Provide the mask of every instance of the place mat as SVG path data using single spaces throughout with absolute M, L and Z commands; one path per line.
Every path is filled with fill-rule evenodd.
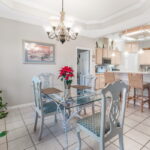
M 92 87 L 81 85 L 73 85 L 70 87 L 82 90 L 85 89 L 90 89 Z
M 42 89 L 42 93 L 47 94 L 54 94 L 62 92 L 61 90 L 54 88 L 45 88 L 47 89 Z

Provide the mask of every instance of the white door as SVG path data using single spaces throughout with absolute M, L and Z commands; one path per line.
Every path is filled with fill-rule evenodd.
M 84 51 L 86 52 L 82 52 L 81 51 L 80 56 L 78 67 L 78 73 L 79 71 L 78 75 L 80 76 L 79 79 L 80 77 L 79 81 L 80 79 L 79 83 L 82 84 L 83 84 L 83 77 L 84 75 L 88 75 L 90 71 L 89 68 L 90 68 L 89 64 L 90 66 L 90 60 L 89 51 Z

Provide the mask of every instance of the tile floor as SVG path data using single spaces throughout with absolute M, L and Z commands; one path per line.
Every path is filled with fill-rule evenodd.
M 45 122 L 43 137 L 41 141 L 38 141 L 38 132 L 39 126 L 36 133 L 33 132 L 34 118 L 35 113 L 34 112 L 34 106 L 29 107 L 21 108 L 10 110 L 8 117 L 0 121 L 0 130 L 7 130 L 8 134 L 6 137 L 0 138 L 0 150 L 63 150 L 65 145 L 63 129 L 61 127 L 61 121 L 54 125 L 54 117 L 52 116 L 46 119 Z M 131 104 L 126 110 L 126 115 L 124 129 L 124 136 L 125 150 L 150 150 L 150 111 L 147 109 L 144 110 L 144 113 L 141 113 L 139 107 L 133 107 Z M 81 133 L 82 139 L 82 150 L 99 150 L 98 143 L 85 133 L 83 132 Z M 75 150 L 77 146 L 77 140 L 75 130 L 73 130 L 68 133 L 69 139 L 69 150 Z M 106 150 L 119 150 L 118 143 L 118 138 L 114 137 L 112 140 L 106 143 Z M 90 113 L 90 109 L 88 112 Z

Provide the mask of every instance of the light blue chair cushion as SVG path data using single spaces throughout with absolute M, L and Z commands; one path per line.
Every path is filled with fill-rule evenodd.
M 43 106 L 43 110 L 44 114 L 52 113 L 57 111 L 57 106 L 55 102 L 48 102 L 50 103 L 45 103 Z M 60 106 L 61 109 L 63 109 L 63 106 Z
M 93 133 L 97 136 L 100 137 L 100 116 L 101 118 L 100 113 L 95 113 L 97 114 L 94 114 L 91 116 L 86 117 L 77 121 L 77 123 L 87 129 Z M 106 120 L 105 129 L 105 133 L 107 133 L 110 129 L 110 124 L 108 120 L 108 117 Z M 119 123 L 117 125 L 119 128 Z

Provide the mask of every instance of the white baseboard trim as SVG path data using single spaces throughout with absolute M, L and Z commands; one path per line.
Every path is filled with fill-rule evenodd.
M 34 103 L 25 103 L 27 104 L 23 104 L 12 106 L 8 106 L 7 109 L 10 110 L 14 109 L 21 108 L 29 106 L 34 106 Z

